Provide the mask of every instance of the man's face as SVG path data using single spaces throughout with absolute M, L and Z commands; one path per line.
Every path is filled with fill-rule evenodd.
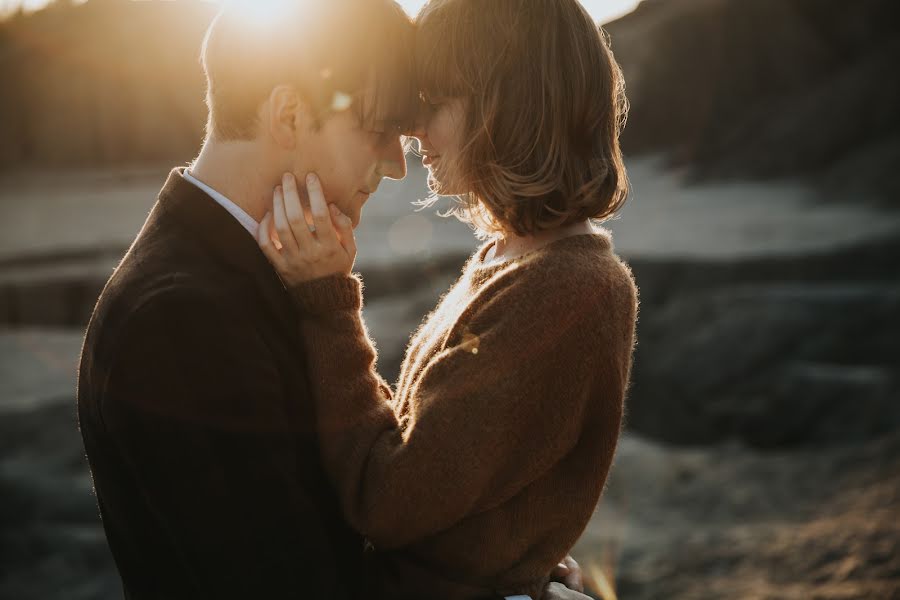
M 352 110 L 344 110 L 323 120 L 319 129 L 310 133 L 304 144 L 304 168 L 315 172 L 322 183 L 327 201 L 334 204 L 351 219 L 354 228 L 358 225 L 363 205 L 377 188 L 383 178 L 402 179 L 406 174 L 405 157 L 399 134 L 382 134 L 364 129 Z M 303 182 L 307 173 L 294 170 L 297 180 Z

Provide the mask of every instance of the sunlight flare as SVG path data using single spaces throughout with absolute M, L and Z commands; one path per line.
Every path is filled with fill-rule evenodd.
M 313 12 L 318 3 L 314 0 L 224 0 L 223 6 L 240 15 L 248 26 L 261 26 L 283 19 L 292 10 L 296 10 L 297 3 L 302 4 L 305 11 Z

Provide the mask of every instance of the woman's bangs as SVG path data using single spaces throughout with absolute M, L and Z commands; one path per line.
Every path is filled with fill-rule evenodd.
M 396 131 L 403 133 L 414 130 L 419 109 L 419 94 L 411 59 L 407 66 L 391 65 L 375 73 L 372 87 L 356 100 L 355 104 L 362 126 L 367 129 L 380 132 Z
M 426 12 L 422 16 L 416 33 L 415 50 L 415 70 L 419 88 L 427 101 L 429 97 L 440 98 L 459 97 L 467 94 L 471 91 L 466 83 L 463 68 L 459 61 L 465 54 L 454 24 L 446 22 L 441 13 L 431 14 Z
M 368 83 L 353 100 L 353 105 L 363 127 L 374 131 L 385 132 L 396 130 L 409 132 L 414 128 L 419 109 L 418 90 L 414 61 L 412 57 L 414 44 L 414 26 L 400 7 L 393 4 L 393 12 L 388 19 L 368 23 L 366 34 L 369 38 L 364 51 L 354 60 L 367 62 Z

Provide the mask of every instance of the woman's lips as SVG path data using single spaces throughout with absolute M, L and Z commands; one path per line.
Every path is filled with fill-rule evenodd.
M 432 164 L 437 160 L 441 157 L 440 156 L 432 155 L 424 155 L 422 161 L 423 165 L 427 166 Z

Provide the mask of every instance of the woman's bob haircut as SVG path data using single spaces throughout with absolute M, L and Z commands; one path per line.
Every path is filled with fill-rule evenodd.
M 466 190 L 450 213 L 473 226 L 482 237 L 494 234 L 529 235 L 590 219 L 606 220 L 617 212 L 627 199 L 628 183 L 618 139 L 627 114 L 623 77 L 612 53 L 608 37 L 577 0 L 430 0 L 418 15 L 415 48 L 417 79 L 425 97 L 465 99 L 466 108 L 459 158 L 452 167 L 454 177 Z

